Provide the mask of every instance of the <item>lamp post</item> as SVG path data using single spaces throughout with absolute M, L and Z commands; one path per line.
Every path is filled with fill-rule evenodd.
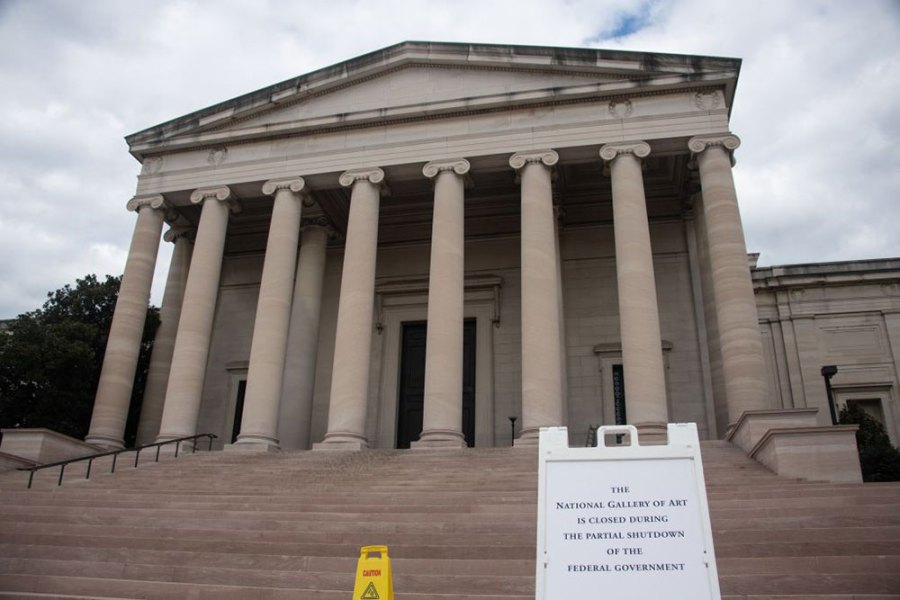
M 515 425 L 517 418 L 516 416 L 509 416 L 508 418 L 510 422 L 511 428 L 511 446 L 514 446 L 515 434 Z
M 838 368 L 833 365 L 828 366 L 823 366 L 821 369 L 821 374 L 824 378 L 831 419 L 833 425 L 837 425 L 838 423 L 835 406 L 832 386 L 831 385 L 831 378 L 838 372 Z

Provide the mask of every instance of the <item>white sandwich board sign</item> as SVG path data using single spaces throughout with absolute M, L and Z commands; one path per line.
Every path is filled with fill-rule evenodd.
M 540 433 L 536 585 L 536 600 L 646 600 L 660 598 L 671 600 L 721 600 L 696 424 L 668 424 L 668 444 L 639 446 L 637 430 L 632 426 L 601 427 L 597 433 L 598 447 L 569 448 L 566 427 L 542 428 Z M 631 445 L 604 446 L 604 441 L 615 433 L 630 439 Z

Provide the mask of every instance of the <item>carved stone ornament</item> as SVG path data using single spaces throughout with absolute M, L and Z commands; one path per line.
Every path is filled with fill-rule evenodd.
M 699 109 L 704 111 L 713 110 L 719 107 L 721 103 L 720 95 L 715 91 L 705 91 L 703 92 L 696 92 L 693 98 L 695 106 Z
M 697 154 L 701 153 L 710 147 L 717 146 L 723 147 L 729 151 L 733 151 L 739 147 L 741 142 L 737 135 L 729 134 L 718 134 L 716 135 L 711 135 L 695 136 L 688 141 L 688 147 L 692 153 Z
M 359 169 L 349 170 L 341 174 L 339 178 L 339 183 L 344 187 L 352 187 L 357 181 L 367 181 L 374 185 L 383 187 L 385 176 L 384 171 L 379 168 L 369 168 L 367 169 Z
M 451 171 L 461 176 L 466 175 L 470 169 L 470 164 L 466 159 L 461 158 L 457 159 L 452 159 L 433 161 L 427 163 L 423 168 L 423 175 L 428 178 L 435 178 L 440 172 Z
M 129 200 L 126 205 L 127 210 L 135 212 L 139 212 L 142 208 L 147 207 L 164 212 L 164 220 L 171 221 L 177 216 L 170 205 L 166 201 L 162 195 L 150 195 L 148 196 L 136 196 Z
M 226 203 L 233 214 L 241 212 L 242 208 L 239 202 L 228 186 L 221 186 L 221 187 L 197 189 L 191 193 L 190 198 L 191 203 L 196 204 L 200 204 L 209 199 L 217 200 Z
M 621 155 L 632 155 L 639 159 L 645 158 L 650 154 L 651 148 L 646 142 L 640 141 L 635 142 L 613 143 L 602 146 L 599 153 L 600 157 L 606 162 L 611 162 Z
M 633 113 L 633 103 L 627 99 L 625 100 L 613 100 L 609 102 L 608 109 L 610 115 L 615 118 L 621 119 L 630 117 Z
M 196 233 L 196 229 L 189 227 L 172 227 L 166 231 L 163 238 L 166 242 L 175 242 L 182 239 L 192 241 L 195 239 Z
M 516 153 L 511 156 L 509 160 L 509 164 L 513 169 L 518 170 L 522 168 L 527 164 L 534 163 L 541 163 L 548 167 L 552 167 L 558 163 L 559 159 L 558 153 L 551 149 L 543 150 L 530 152 Z
M 261 189 L 264 195 L 273 195 L 279 190 L 288 190 L 295 193 L 301 193 L 306 196 L 309 192 L 303 177 L 296 177 L 281 179 L 273 179 L 265 182 Z
M 723 147 L 729 155 L 731 159 L 732 167 L 735 163 L 733 151 L 739 147 L 741 142 L 738 136 L 728 133 L 719 134 L 695 136 L 688 141 L 688 147 L 694 156 L 698 155 L 711 147 Z
M 216 148 L 210 150 L 207 158 L 208 163 L 213 166 L 216 167 L 222 164 L 227 159 L 228 149 L 224 147 L 222 148 Z

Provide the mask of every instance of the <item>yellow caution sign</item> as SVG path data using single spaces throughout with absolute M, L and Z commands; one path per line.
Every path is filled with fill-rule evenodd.
M 387 546 L 366 546 L 361 548 L 361 553 L 359 559 L 353 596 L 353 600 L 394 600 L 390 563 Z

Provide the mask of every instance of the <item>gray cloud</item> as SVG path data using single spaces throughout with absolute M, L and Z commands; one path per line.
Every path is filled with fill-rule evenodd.
M 135 218 L 123 208 L 133 191 L 139 166 L 128 154 L 122 136 L 240 94 L 406 39 L 604 47 L 742 57 L 744 62 L 733 115 L 733 130 L 743 138 L 736 173 L 749 246 L 766 264 L 900 255 L 895 223 L 900 222 L 900 163 L 895 146 L 900 126 L 900 14 L 895 3 L 818 1 L 713 3 L 697 0 L 635 3 L 625 0 L 414 2 L 410 0 L 309 2 L 220 0 L 214 3 L 170 0 L 149 3 L 102 0 L 0 1 L 0 74 L 5 92 L 0 99 L 0 262 L 0 318 L 38 307 L 47 292 L 88 273 L 121 273 Z M 165 244 L 159 260 L 153 298 L 158 304 L 169 252 Z

